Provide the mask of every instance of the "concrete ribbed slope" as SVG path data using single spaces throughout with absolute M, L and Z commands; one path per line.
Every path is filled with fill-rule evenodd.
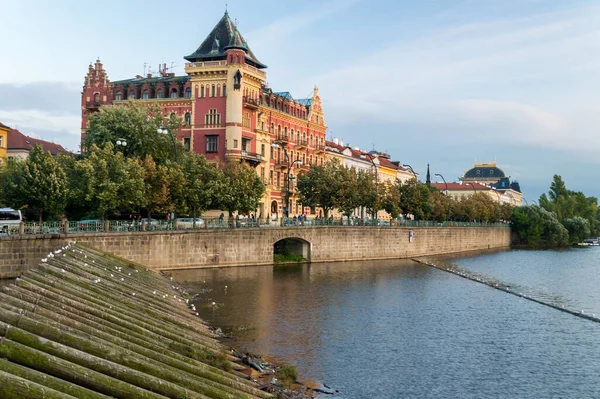
M 238 370 L 245 368 L 229 357 L 212 332 L 186 307 L 186 299 L 172 287 L 167 279 L 138 265 L 109 256 L 78 244 L 72 244 L 41 260 L 40 267 L 27 273 L 12 285 L 3 286 L 0 295 L 0 399 L 19 398 L 121 398 L 125 399 L 154 398 L 267 398 L 273 396 L 260 390 Z

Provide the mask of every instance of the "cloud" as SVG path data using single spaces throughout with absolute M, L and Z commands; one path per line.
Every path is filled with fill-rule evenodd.
M 322 75 L 308 78 L 313 82 L 319 82 L 328 123 L 337 127 L 342 124 L 348 129 L 360 120 L 374 120 L 394 126 L 410 125 L 417 129 L 438 128 L 436 140 L 441 144 L 470 136 L 469 145 L 474 146 L 508 140 L 535 148 L 555 148 L 565 151 L 583 151 L 589 153 L 600 150 L 600 139 L 596 138 L 596 118 L 585 117 L 580 108 L 587 105 L 581 93 L 590 93 L 588 88 L 600 83 L 595 67 L 600 65 L 600 54 L 594 50 L 600 36 L 600 7 L 587 5 L 548 12 L 526 13 L 521 16 L 497 16 L 493 13 L 459 23 L 455 22 L 431 29 L 408 40 L 401 40 L 362 56 L 351 64 L 337 65 Z M 592 92 L 587 97 L 598 96 Z M 358 140 L 361 132 L 355 133 Z
M 69 82 L 31 82 L 33 83 L 18 84 L 0 83 L 0 110 L 7 111 L 15 111 L 27 109 L 33 109 L 42 110 L 48 113 L 59 114 L 72 114 L 78 111 L 81 99 L 81 84 Z

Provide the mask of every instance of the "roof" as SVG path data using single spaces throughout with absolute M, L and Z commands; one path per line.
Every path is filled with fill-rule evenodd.
M 344 145 L 337 144 L 332 141 L 326 140 L 325 144 L 328 151 L 339 153 L 341 154 L 347 149 L 350 151 L 352 158 L 360 159 L 366 162 L 371 162 L 376 159 L 379 164 L 379 167 L 383 167 L 396 170 L 403 171 L 407 169 L 402 166 L 400 166 L 398 161 L 392 161 L 375 153 L 374 154 L 355 149 L 351 147 Z
M 447 190 L 452 191 L 489 191 L 491 188 L 485 185 L 476 182 L 472 183 L 464 183 L 448 182 L 447 185 Z M 446 191 L 446 184 L 442 182 L 443 183 L 431 183 L 431 186 L 436 188 L 442 191 Z
M 232 21 L 227 12 L 225 14 L 194 53 L 184 57 L 188 61 L 193 62 L 200 61 L 225 59 L 227 49 L 242 49 L 246 54 L 246 61 L 258 68 L 266 68 L 266 66 L 259 61 L 247 44 L 247 42 L 239 32 L 234 22 Z
M 0 122 L 0 128 L 7 129 L 11 130 L 9 129 L 11 128 L 5 125 Z
M 181 83 L 185 83 L 190 80 L 190 76 L 168 76 L 148 77 L 144 77 L 128 79 L 113 82 L 114 85 L 121 85 L 125 86 L 131 84 L 144 84 L 169 83 L 174 82 Z
M 475 180 L 480 179 L 494 179 L 498 180 L 501 178 L 506 177 L 506 174 L 501 169 L 497 167 L 495 162 L 493 163 L 487 163 L 475 164 L 474 167 L 466 171 L 463 176 L 463 179 L 471 179 Z
M 280 97 L 290 100 L 294 100 L 290 92 L 285 91 L 287 92 L 274 92 L 273 94 Z
M 306 99 L 301 99 L 295 100 L 299 103 L 306 106 L 311 106 L 312 104 L 312 99 L 310 98 Z
M 61 152 L 65 152 L 66 151 L 61 145 L 38 139 L 27 136 L 15 129 L 11 129 L 8 133 L 8 143 L 7 150 L 24 150 L 29 152 L 33 149 L 36 144 L 40 145 L 44 151 L 49 151 L 52 155 L 56 155 Z

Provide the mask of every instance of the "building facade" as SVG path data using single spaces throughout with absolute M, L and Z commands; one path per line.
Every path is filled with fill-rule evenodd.
M 307 210 L 298 204 L 291 177 L 314 164 L 324 163 L 326 127 L 320 98 L 316 86 L 310 98 L 296 99 L 288 92 L 276 92 L 267 86 L 266 65 L 260 62 L 226 12 L 196 51 L 185 57 L 185 76 L 177 76 L 167 72 L 166 65 L 160 68 L 159 76 L 149 75 L 111 82 L 101 62 L 89 66 L 82 93 L 82 140 L 88 125 L 89 115 L 105 106 L 121 105 L 129 101 L 141 101 L 159 104 L 165 115 L 175 115 L 183 120 L 184 126 L 177 134 L 177 139 L 192 152 L 205 155 L 210 162 L 220 163 L 231 161 L 245 162 L 255 168 L 266 187 L 266 192 L 257 211 L 257 217 L 280 217 L 286 213 L 285 206 L 289 203 L 289 216 L 297 215 Z
M 501 203 L 508 203 L 514 206 L 518 206 L 522 205 L 523 197 L 521 190 L 520 185 L 517 181 L 510 181 L 510 176 L 507 176 L 505 172 L 497 166 L 495 161 L 490 163 L 475 163 L 474 166 L 466 171 L 461 178 L 460 181 L 467 184 L 474 183 L 478 183 L 484 185 L 490 190 L 490 196 Z
M 8 133 L 10 130 L 10 128 L 0 122 L 0 166 L 1 166 L 6 162 L 7 156 L 8 137 Z

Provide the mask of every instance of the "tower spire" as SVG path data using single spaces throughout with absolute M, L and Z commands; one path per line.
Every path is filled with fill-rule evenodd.
M 426 180 L 426 184 L 429 185 L 431 184 L 430 173 L 430 166 L 431 165 L 427 164 L 427 169 Z

